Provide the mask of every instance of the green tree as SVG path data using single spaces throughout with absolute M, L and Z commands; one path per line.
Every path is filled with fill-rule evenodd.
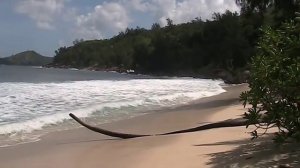
M 244 105 L 249 104 L 251 106 L 245 116 L 248 120 L 250 124 L 255 124 L 256 128 L 252 133 L 253 137 L 258 137 L 257 129 L 258 130 L 262 129 L 266 131 L 270 128 L 274 127 L 279 128 L 275 139 L 277 142 L 281 142 L 290 137 L 300 140 L 300 60 L 300 36 L 299 29 L 293 21 L 282 25 L 279 29 L 275 30 L 269 27 L 263 28 L 263 35 L 259 41 L 256 54 L 252 61 L 251 68 L 251 73 L 249 83 L 250 91 L 245 92 L 241 95 Z
M 152 23 L 151 30 L 156 31 L 154 30 L 159 30 L 161 27 L 159 23 L 154 23 L 153 25 Z
M 166 19 L 167 23 L 167 27 L 173 27 L 174 26 L 173 22 L 174 21 L 169 18 Z
M 172 74 L 185 73 L 188 75 L 198 73 L 205 68 L 205 73 L 200 75 L 213 75 L 208 73 L 214 72 L 214 69 L 236 70 L 244 67 L 252 54 L 257 34 L 256 35 L 258 25 L 255 21 L 256 17 L 248 17 L 241 16 L 237 13 L 227 11 L 223 14 L 215 14 L 213 20 L 202 21 L 199 17 L 190 22 L 175 25 L 172 20 L 167 19 L 168 25 L 163 27 L 156 23 L 153 24 L 150 30 L 138 27 L 134 28 L 128 28 L 117 35 L 109 39 L 95 40 L 91 40 L 79 42 L 75 42 L 73 46 L 58 49 L 55 53 L 54 65 L 80 68 L 87 67 L 93 67 L 104 70 L 112 68 L 127 69 L 134 69 L 138 72 L 152 74 Z
M 300 0 L 236 0 L 236 3 L 241 6 L 242 13 L 254 12 L 258 12 L 261 16 L 265 15 L 269 15 L 267 13 L 271 14 L 272 21 L 274 25 L 274 26 L 278 27 L 283 21 L 291 19 L 295 17 L 295 12 L 299 10 Z

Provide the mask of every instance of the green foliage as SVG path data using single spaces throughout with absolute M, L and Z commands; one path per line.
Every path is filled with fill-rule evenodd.
M 128 28 L 111 39 L 87 41 L 79 40 L 75 40 L 73 46 L 59 48 L 55 53 L 54 64 L 60 66 L 68 66 L 80 68 L 87 67 L 93 67 L 103 69 L 111 68 L 132 69 L 142 73 L 169 73 L 178 74 L 178 72 L 201 72 L 209 67 L 210 71 L 218 69 L 224 69 L 234 74 L 238 69 L 242 69 L 246 66 L 254 52 L 254 47 L 260 34 L 259 29 L 262 25 L 270 24 L 273 28 L 279 26 L 282 20 L 289 19 L 295 16 L 294 11 L 299 8 L 299 0 L 235 0 L 242 7 L 242 11 L 240 15 L 228 11 L 223 14 L 214 14 L 213 20 L 202 21 L 199 17 L 188 23 L 174 25 L 172 19 L 167 19 L 167 27 L 161 27 L 158 23 L 154 23 L 149 31 L 138 27 L 134 29 Z
M 127 29 L 111 39 L 105 40 L 81 41 L 79 42 L 75 41 L 75 45 L 68 48 L 64 47 L 57 50 L 55 55 L 54 64 L 76 67 L 89 67 L 106 68 L 117 67 L 127 69 L 134 69 L 137 71 L 145 73 L 175 73 L 179 71 L 197 71 L 202 68 L 208 66 L 216 68 L 231 69 L 236 69 L 245 66 L 251 55 L 253 50 L 253 46 L 246 37 L 253 32 L 248 31 L 246 36 L 246 26 L 244 26 L 242 18 L 238 14 L 227 11 L 225 14 L 215 14 L 214 20 L 205 22 L 198 18 L 188 23 L 176 25 L 169 19 L 167 20 L 168 24 L 165 28 L 156 23 L 153 24 L 150 30 L 143 29 L 138 27 L 134 29 Z
M 241 12 L 245 14 L 246 13 L 251 13 L 255 12 L 259 13 L 262 17 L 270 17 L 265 21 L 267 22 L 271 22 L 273 26 L 278 27 L 282 23 L 285 21 L 295 17 L 295 12 L 299 10 L 300 4 L 300 0 L 236 0 L 236 3 L 241 6 Z
M 256 54 L 252 61 L 251 68 L 251 73 L 249 83 L 250 90 L 240 95 L 245 105 L 250 103 L 251 106 L 246 114 L 245 112 L 245 118 L 248 119 L 249 124 L 255 124 L 256 128 L 252 133 L 253 137 L 258 137 L 257 129 L 261 129 L 266 131 L 270 128 L 274 127 L 278 128 L 275 140 L 277 142 L 281 142 L 290 137 L 300 140 L 300 60 L 300 34 L 299 29 L 294 22 L 282 24 L 282 27 L 276 30 L 266 26 L 263 30 L 263 34 L 258 43 Z M 257 125 L 258 121 L 263 123 Z

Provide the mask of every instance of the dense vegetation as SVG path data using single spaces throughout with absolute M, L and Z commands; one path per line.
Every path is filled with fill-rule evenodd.
M 299 11 L 300 7 L 299 5 L 300 1 L 298 0 L 236 0 L 236 1 L 241 7 L 242 14 L 243 13 L 257 13 L 262 16 L 267 18 L 267 23 L 272 26 L 278 27 L 279 26 L 285 21 L 295 17 L 295 11 Z
M 251 107 L 245 116 L 249 121 L 249 125 L 263 120 L 264 124 L 256 124 L 257 128 L 252 133 L 254 137 L 258 137 L 257 129 L 261 129 L 266 130 L 273 127 L 277 127 L 279 131 L 277 134 L 276 140 L 280 142 L 289 137 L 292 137 L 300 141 L 300 63 L 300 35 L 299 28 L 293 23 L 284 24 L 281 29 L 274 30 L 268 27 L 263 30 L 264 34 L 259 41 L 258 50 L 255 57 L 253 59 L 251 67 L 251 73 L 249 83 L 251 90 L 242 94 L 242 99 L 244 100 L 244 104 L 249 103 Z
M 11 57 L 0 58 L 0 64 L 13 65 L 24 65 L 35 66 L 39 66 L 48 64 L 52 62 L 53 58 L 49 57 L 46 57 L 39 54 L 34 51 L 24 51 L 26 52 L 22 52 L 15 55 L 9 56 Z
M 110 39 L 85 41 L 81 40 L 75 40 L 73 46 L 69 47 L 61 47 L 56 52 L 53 64 L 50 66 L 84 68 L 88 67 L 92 69 L 105 70 L 117 70 L 122 71 L 128 69 L 133 69 L 137 72 L 141 73 L 185 75 L 200 76 L 218 77 L 225 72 L 225 80 L 228 80 L 228 73 L 232 77 L 236 76 L 246 69 L 252 55 L 254 55 L 255 46 L 260 33 L 259 28 L 263 25 L 269 25 L 273 27 L 279 27 L 283 20 L 294 17 L 294 13 L 298 8 L 297 4 L 299 0 L 265 0 L 261 1 L 243 0 L 235 0 L 241 7 L 241 14 L 233 13 L 228 11 L 223 14 L 214 14 L 213 19 L 204 21 L 199 18 L 194 19 L 188 23 L 174 25 L 170 19 L 167 20 L 168 24 L 165 28 L 156 23 L 153 24 L 150 30 L 138 27 L 134 29 L 129 28 Z M 239 82 L 242 80 L 232 78 L 230 82 Z
M 142 73 L 170 73 L 177 74 L 181 72 L 191 72 L 195 73 L 200 72 L 204 73 L 214 69 L 223 69 L 230 71 L 245 67 L 250 58 L 253 53 L 254 45 L 258 35 L 257 29 L 262 24 L 256 21 L 259 16 L 255 14 L 242 17 L 237 14 L 228 11 L 223 14 L 214 14 L 213 20 L 204 21 L 197 18 L 188 23 L 178 25 L 174 25 L 170 19 L 166 27 L 160 27 L 158 23 L 153 24 L 151 30 L 147 30 L 142 28 L 128 29 L 124 32 L 121 32 L 116 36 L 110 39 L 103 40 L 81 41 L 75 41 L 74 46 L 58 48 L 54 60 L 54 64 L 58 66 L 68 66 L 80 68 L 85 67 L 95 67 L 101 69 L 108 69 L 113 67 L 117 67 L 121 69 L 133 69 Z
M 248 120 L 248 124 L 255 124 L 256 128 L 252 133 L 253 137 L 255 138 L 263 134 L 271 128 L 277 128 L 275 140 L 277 142 L 283 142 L 290 137 L 300 141 L 300 63 L 300 26 L 294 22 L 288 21 L 290 22 L 278 22 L 277 27 L 273 28 L 269 26 L 264 27 L 262 36 L 259 40 L 256 51 L 251 64 L 251 74 L 248 82 L 249 84 L 250 90 L 242 94 L 241 97 L 245 105 L 250 104 L 250 107 L 244 117 Z M 278 7 L 283 6 L 279 11 L 280 11 L 287 16 L 292 17 L 298 13 L 293 13 L 299 6 L 299 1 L 257 1 L 257 3 L 263 6 L 266 2 L 275 3 L 274 5 Z M 291 8 L 286 8 L 285 3 L 292 5 Z M 278 15 L 274 18 L 282 21 Z M 258 134 L 258 130 L 263 132 Z M 299 16 L 296 20 L 300 20 Z

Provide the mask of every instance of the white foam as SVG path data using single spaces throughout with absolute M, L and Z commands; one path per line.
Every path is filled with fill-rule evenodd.
M 96 116 L 100 117 L 119 115 L 116 113 L 123 113 L 130 114 L 134 111 L 170 106 L 187 103 L 196 99 L 216 95 L 225 91 L 219 86 L 224 82 L 220 81 L 193 79 L 182 79 L 138 79 L 118 81 L 101 80 L 89 81 L 82 81 L 59 83 L 39 83 L 35 84 L 29 83 L 0 83 L 0 134 L 28 133 L 34 130 L 38 130 L 42 129 L 46 126 L 59 123 L 69 118 L 68 113 L 72 112 L 81 117 L 87 117 Z

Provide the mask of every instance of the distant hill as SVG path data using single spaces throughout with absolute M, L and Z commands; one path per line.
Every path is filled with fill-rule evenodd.
M 9 56 L 11 57 L 0 58 L 0 64 L 13 65 L 22 65 L 35 66 L 39 66 L 48 64 L 52 62 L 53 58 L 49 57 L 46 57 L 41 55 L 34 51 L 24 51 L 26 52 L 22 52 L 15 55 Z

